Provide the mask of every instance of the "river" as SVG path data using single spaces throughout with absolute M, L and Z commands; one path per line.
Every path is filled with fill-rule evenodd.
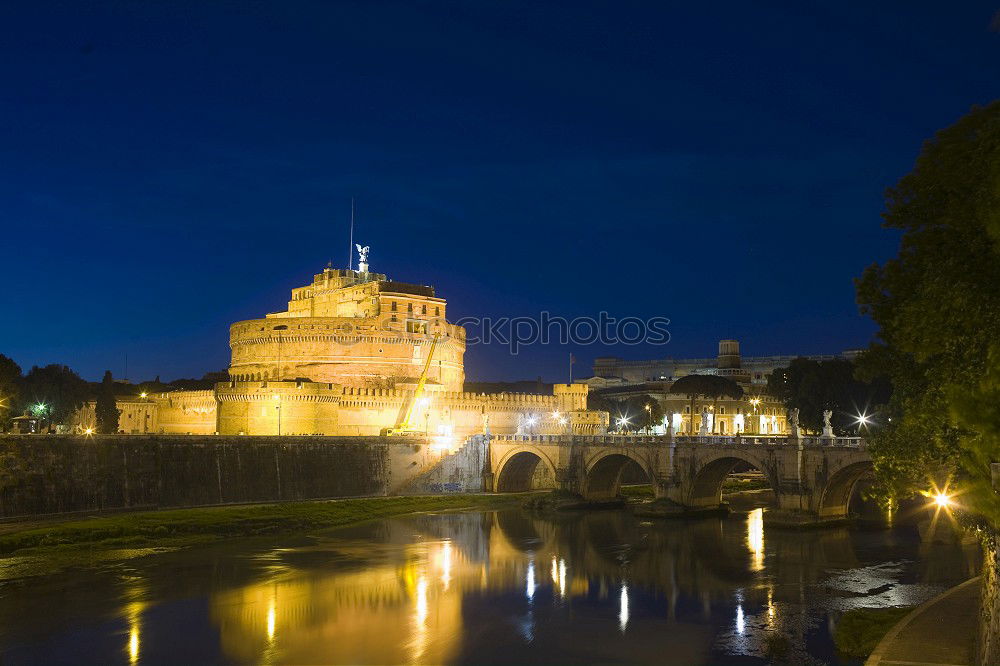
M 792 663 L 858 663 L 837 657 L 831 634 L 840 615 L 850 608 L 914 605 L 977 573 L 979 551 L 973 546 L 922 543 L 915 528 L 876 530 L 837 528 L 799 532 L 763 529 L 761 510 L 692 522 L 639 520 L 622 511 L 571 513 L 550 520 L 515 510 L 414 515 L 297 537 L 256 538 L 131 560 L 102 568 L 6 582 L 0 588 L 0 663 L 47 663 L 524 664 L 760 664 L 779 635 Z

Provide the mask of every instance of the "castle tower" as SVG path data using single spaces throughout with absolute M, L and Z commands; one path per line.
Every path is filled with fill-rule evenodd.
M 741 368 L 741 359 L 739 341 L 732 339 L 719 340 L 719 347 L 717 361 L 717 367 L 721 369 Z
M 310 284 L 293 289 L 287 310 L 268 314 L 264 318 L 235 322 L 230 328 L 231 363 L 229 371 L 231 379 L 239 381 L 302 380 L 363 388 L 403 388 L 418 381 L 435 335 L 438 339 L 426 381 L 448 391 L 462 391 L 464 379 L 465 329 L 446 322 L 446 300 L 436 297 L 434 287 L 393 281 L 384 274 L 329 268 L 314 276 Z

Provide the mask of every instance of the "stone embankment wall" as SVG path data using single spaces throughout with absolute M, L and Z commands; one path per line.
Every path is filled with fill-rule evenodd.
M 72 512 L 187 506 L 396 494 L 407 488 L 409 492 L 436 492 L 481 490 L 482 455 L 476 453 L 483 445 L 467 446 L 448 456 L 421 439 L 368 437 L 252 437 L 143 435 L 77 436 L 0 435 L 0 518 Z

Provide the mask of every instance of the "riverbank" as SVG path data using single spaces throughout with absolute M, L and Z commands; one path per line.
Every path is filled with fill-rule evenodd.
M 374 497 L 266 504 L 241 505 L 152 511 L 56 520 L 42 524 L 29 523 L 19 530 L 16 524 L 6 524 L 7 532 L 0 535 L 0 580 L 50 573 L 69 566 L 83 566 L 123 560 L 236 538 L 306 532 L 312 530 L 340 527 L 372 520 L 420 512 L 496 508 L 519 503 L 525 496 L 521 494 L 456 495 L 395 497 Z
M 866 662 L 864 666 L 886 666 L 904 664 L 911 666 L 967 666 L 975 663 L 975 645 L 979 622 L 979 612 L 981 578 L 975 577 L 955 587 L 919 606 L 891 628 L 878 644 Z

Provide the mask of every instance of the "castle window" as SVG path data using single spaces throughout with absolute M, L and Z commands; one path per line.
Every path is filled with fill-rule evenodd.
M 423 304 L 421 310 L 421 314 L 426 315 L 427 313 L 427 308 L 426 304 Z
M 397 311 L 397 303 L 396 301 L 392 301 L 391 304 L 391 311 L 393 312 Z
M 435 317 L 440 316 L 440 309 L 437 305 L 435 308 Z
M 413 312 L 413 307 L 412 303 L 409 303 L 407 306 L 407 311 L 411 313 Z

